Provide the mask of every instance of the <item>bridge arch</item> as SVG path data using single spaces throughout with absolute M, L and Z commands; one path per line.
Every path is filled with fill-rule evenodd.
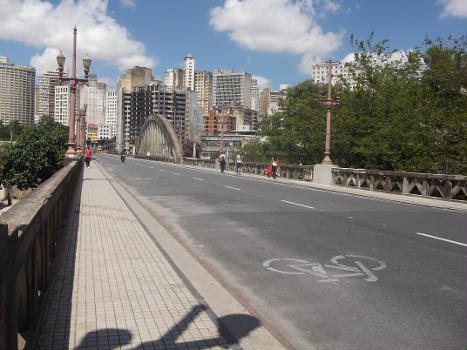
M 155 114 L 147 117 L 140 129 L 140 138 L 136 150 L 136 155 L 144 157 L 148 151 L 156 158 L 175 161 L 182 156 L 179 142 L 175 133 L 169 121 L 162 114 Z

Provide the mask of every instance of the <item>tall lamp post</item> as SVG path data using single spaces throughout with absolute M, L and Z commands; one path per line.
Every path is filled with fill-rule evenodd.
M 65 58 L 61 51 L 57 57 L 59 76 L 60 83 L 68 82 L 70 87 L 71 100 L 70 103 L 69 134 L 68 145 L 68 149 L 65 155 L 65 159 L 75 159 L 78 155 L 75 149 L 75 115 L 76 93 L 76 89 L 79 83 L 87 83 L 88 81 L 89 70 L 92 60 L 86 55 L 83 59 L 84 74 L 86 78 L 82 79 L 76 78 L 76 45 L 77 29 L 75 25 L 73 29 L 73 51 L 72 72 L 71 77 L 63 77 L 63 73 Z
M 330 157 L 330 149 L 331 127 L 331 107 L 335 105 L 339 105 L 340 101 L 340 97 L 342 86 L 341 82 L 336 82 L 336 99 L 332 99 L 332 86 L 331 81 L 332 75 L 331 71 L 332 67 L 332 60 L 333 59 L 329 58 L 328 65 L 328 91 L 327 98 L 324 98 L 324 84 L 321 82 L 318 83 L 320 99 L 320 102 L 327 106 L 326 136 L 324 156 L 322 163 L 323 164 L 333 165 L 332 161 Z

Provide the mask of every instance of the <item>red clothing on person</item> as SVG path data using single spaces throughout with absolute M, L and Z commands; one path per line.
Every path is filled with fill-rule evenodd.
M 89 157 L 89 159 L 92 155 L 92 153 L 91 149 L 87 148 L 86 150 L 85 148 L 85 157 Z

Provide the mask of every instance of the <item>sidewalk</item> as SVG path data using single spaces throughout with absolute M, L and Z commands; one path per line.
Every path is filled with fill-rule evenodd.
M 235 349 L 283 349 L 280 343 L 252 316 L 182 247 L 116 182 L 94 161 L 89 169 L 84 167 L 82 187 L 74 198 L 63 235 L 60 239 L 54 266 L 54 277 L 47 294 L 39 332 L 34 349 Z

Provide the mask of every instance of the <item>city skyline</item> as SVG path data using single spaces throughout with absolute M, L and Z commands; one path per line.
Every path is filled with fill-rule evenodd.
M 136 65 L 151 68 L 155 79 L 163 81 L 167 68 L 183 68 L 184 58 L 190 52 L 196 59 L 195 70 L 208 70 L 230 68 L 237 72 L 247 72 L 257 79 L 261 89 L 268 86 L 278 90 L 280 84 L 294 85 L 311 77 L 312 63 L 328 60 L 329 55 L 340 61 L 353 53 L 348 37 L 353 34 L 359 39 L 366 39 L 375 30 L 375 42 L 388 38 L 390 47 L 405 50 L 421 45 L 426 36 L 433 38 L 465 35 L 467 4 L 463 0 L 401 1 L 384 2 L 325 0 L 316 1 L 268 0 L 208 0 L 200 2 L 180 1 L 165 3 L 136 0 L 106 1 L 102 0 L 22 1 L 0 0 L 5 19 L 0 24 L 0 55 L 9 57 L 11 63 L 36 67 L 36 76 L 56 67 L 55 57 L 61 49 L 67 58 L 66 66 L 71 62 L 72 27 L 75 23 L 78 28 L 78 63 L 87 52 L 93 60 L 91 71 L 112 89 L 123 71 Z

